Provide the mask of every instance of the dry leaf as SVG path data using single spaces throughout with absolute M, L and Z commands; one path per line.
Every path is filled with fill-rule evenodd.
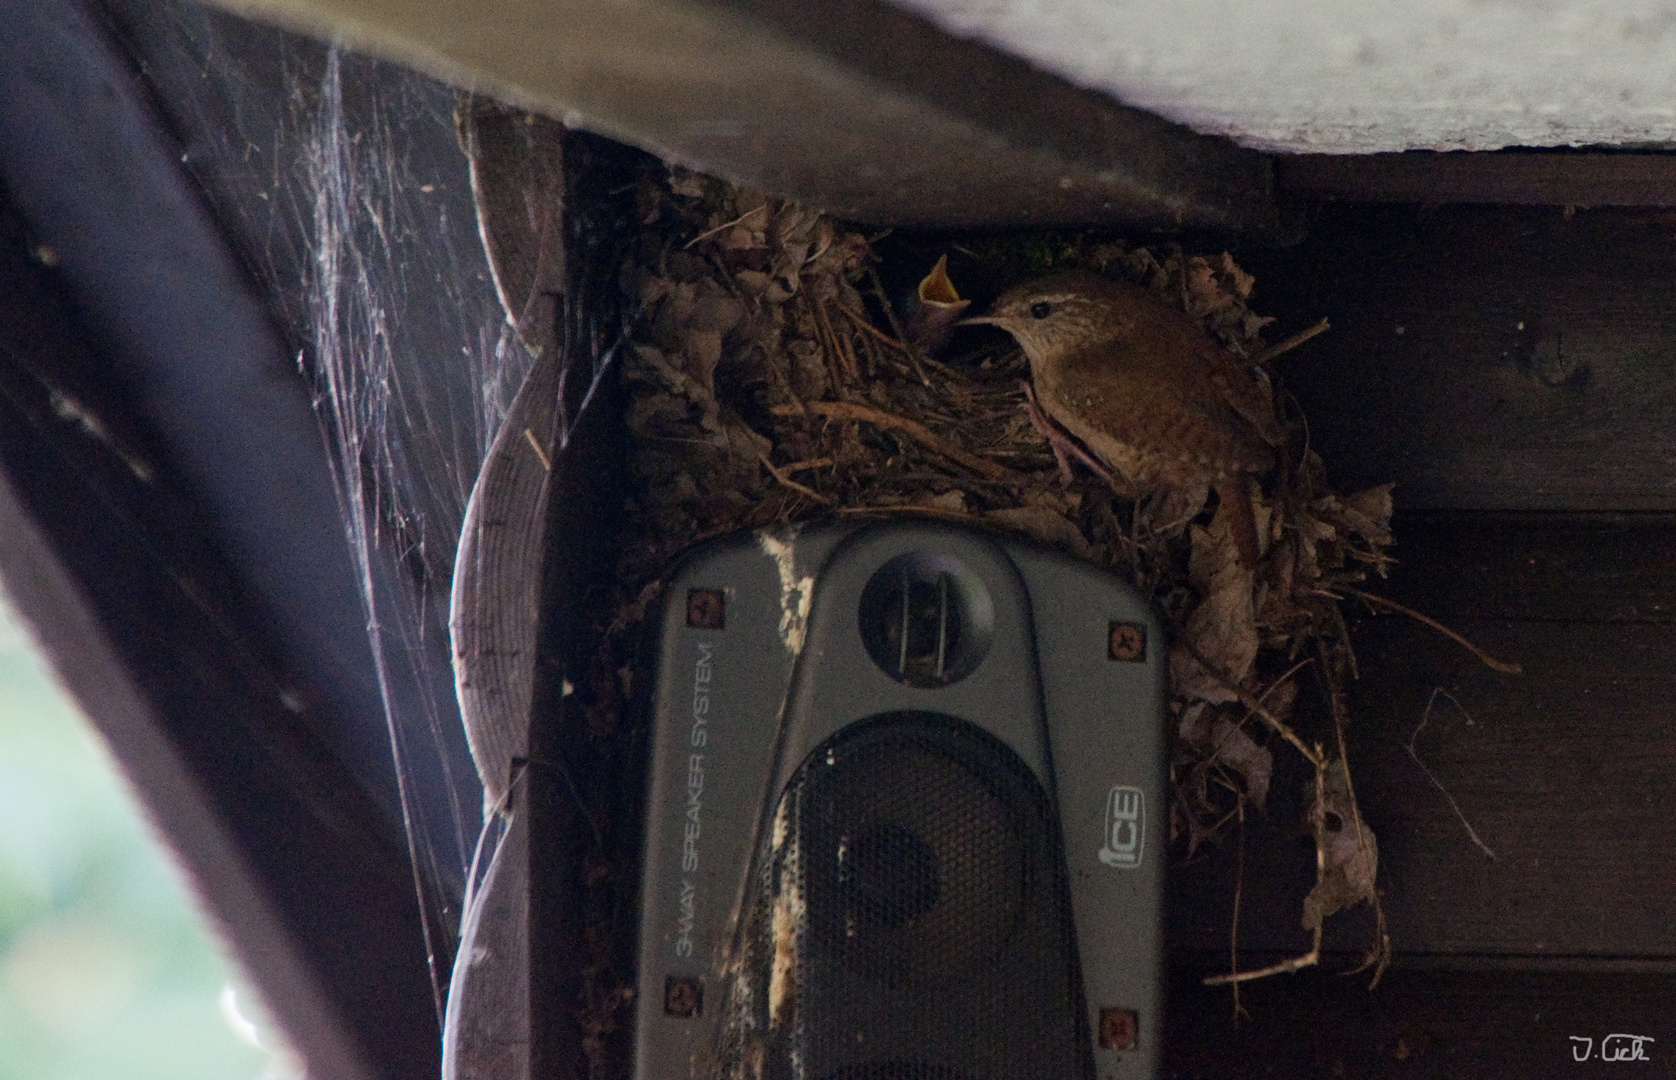
M 1204 764 L 1222 763 L 1243 778 L 1246 797 L 1260 809 L 1265 803 L 1273 769 L 1272 753 L 1253 739 L 1242 726 L 1238 724 L 1223 711 L 1201 703 L 1195 703 L 1184 710 L 1177 734 L 1199 753 Z
M 1221 703 L 1237 700 L 1237 694 L 1223 682 L 1223 675 L 1239 684 L 1250 671 L 1259 647 L 1254 608 L 1253 572 L 1241 566 L 1226 515 L 1218 515 L 1208 529 L 1196 526 L 1189 530 L 1192 544 L 1187 580 L 1202 596 L 1181 631 L 1196 651 L 1221 673 L 1207 671 L 1186 649 L 1171 649 L 1171 664 L 1174 692 L 1185 699 Z
M 1327 766 L 1319 799 L 1314 799 L 1309 818 L 1323 863 L 1319 880 L 1303 902 L 1302 926 L 1307 930 L 1316 930 L 1327 916 L 1366 900 L 1374 900 L 1378 861 L 1378 846 L 1372 830 L 1360 819 L 1351 794 L 1344 760 L 1335 758 Z
M 1392 489 L 1394 485 L 1387 483 L 1344 497 L 1341 504 L 1341 517 L 1346 526 L 1373 544 L 1382 546 L 1391 544 L 1390 520 L 1393 510 Z
M 769 274 L 763 272 L 751 270 L 742 270 L 734 273 L 734 278 L 748 293 L 760 296 L 766 293 L 772 283 L 772 279 Z
M 709 193 L 709 187 L 715 183 L 704 175 L 680 167 L 672 167 L 667 182 L 671 192 L 682 197 L 694 199 L 705 199 Z
M 696 383 L 703 388 L 708 396 L 713 397 L 715 391 L 713 375 L 722 355 L 722 334 L 714 330 L 688 330 L 684 335 L 684 345 L 687 362 L 685 367 Z

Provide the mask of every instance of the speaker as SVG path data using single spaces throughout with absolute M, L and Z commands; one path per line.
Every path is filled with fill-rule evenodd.
M 1164 806 L 1164 646 L 1151 609 L 1120 579 L 1058 552 L 972 529 L 919 521 L 793 527 L 720 541 L 692 553 L 671 580 L 659 622 L 639 941 L 634 1070 L 637 1080 L 1001 1080 L 1151 1077 L 1157 1070 Z

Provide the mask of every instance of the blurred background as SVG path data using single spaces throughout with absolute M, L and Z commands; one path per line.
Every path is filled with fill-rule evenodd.
M 300 1080 L 302 1074 L 196 908 L 187 882 L 148 825 L 100 738 L 62 694 L 0 592 L 0 1080 Z

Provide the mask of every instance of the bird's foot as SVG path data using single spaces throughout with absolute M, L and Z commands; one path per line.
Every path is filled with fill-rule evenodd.
M 1033 425 L 1048 443 L 1058 464 L 1061 484 L 1068 487 L 1073 479 L 1068 456 L 1074 456 L 1116 490 L 1125 491 L 1128 485 L 1120 485 L 1109 468 L 1086 451 L 1073 436 L 1047 415 L 1036 400 L 1031 383 L 1027 380 L 1020 382 L 1026 398 L 1026 412 Z

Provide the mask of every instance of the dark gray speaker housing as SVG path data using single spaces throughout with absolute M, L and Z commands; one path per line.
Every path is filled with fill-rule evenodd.
M 1057 551 L 977 530 L 918 520 L 787 527 L 714 543 L 692 554 L 669 583 L 660 629 L 644 856 L 635 1039 L 635 1080 L 723 1077 L 740 1071 L 739 1062 L 718 1059 L 718 1036 L 741 973 L 741 923 L 780 796 L 811 751 L 845 729 L 883 714 L 917 712 L 959 718 L 998 739 L 1029 767 L 1057 810 L 1087 1039 L 1098 1080 L 1139 1080 L 1156 1074 L 1161 1016 L 1161 899 L 1168 817 L 1165 789 L 1166 642 L 1150 607 L 1120 578 Z M 920 591 L 918 616 L 961 620 L 947 640 L 915 639 L 920 668 L 903 671 L 892 659 L 900 639 L 878 640 L 880 573 L 903 569 L 943 593 Z

